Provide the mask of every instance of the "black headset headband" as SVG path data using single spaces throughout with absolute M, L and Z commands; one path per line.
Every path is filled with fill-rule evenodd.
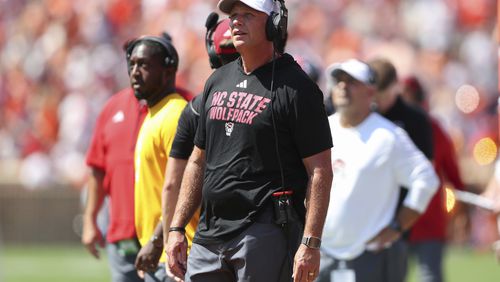
M 172 44 L 171 41 L 166 39 L 162 37 L 152 36 L 142 36 L 130 42 L 127 47 L 126 52 L 127 63 L 129 63 L 132 52 L 137 45 L 141 42 L 146 41 L 155 42 L 161 45 L 165 50 L 166 54 L 165 61 L 165 65 L 168 67 L 173 67 L 177 69 L 179 61 L 178 54 L 175 48 Z

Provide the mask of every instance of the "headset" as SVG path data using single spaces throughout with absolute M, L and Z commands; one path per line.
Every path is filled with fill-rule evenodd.
M 232 39 L 230 43 L 226 42 L 222 44 L 219 42 L 215 42 L 216 31 L 220 28 L 225 27 L 226 23 L 224 22 L 225 20 L 218 21 L 219 15 L 213 11 L 207 18 L 205 25 L 207 31 L 205 37 L 205 45 L 209 58 L 209 62 L 212 69 L 216 69 L 234 60 L 239 57 L 239 54 L 235 48 Z M 216 51 L 220 48 L 222 49 L 229 48 L 233 50 L 227 53 L 223 51 L 219 53 Z M 229 26 L 232 23 L 227 19 Z
M 160 44 L 164 49 L 166 51 L 165 64 L 166 67 L 173 67 L 176 71 L 178 66 L 179 60 L 178 54 L 175 48 L 172 44 L 170 36 L 165 33 L 161 37 L 155 36 L 142 36 L 129 42 L 126 48 L 126 57 L 127 63 L 130 71 L 130 59 L 135 46 L 141 42 L 146 41 L 154 42 Z
M 276 50 L 280 53 L 283 53 L 284 48 L 287 38 L 287 29 L 288 15 L 288 11 L 284 3 L 284 0 L 273 0 L 279 7 L 279 12 L 272 11 L 267 20 L 266 25 L 266 36 L 268 40 L 273 42 Z
M 214 43 L 213 38 L 213 34 L 218 24 L 219 15 L 217 13 L 213 12 L 208 15 L 208 16 L 206 20 L 205 26 L 207 30 L 205 38 L 205 44 L 206 48 L 209 58 L 209 62 L 212 69 L 214 69 L 218 68 L 223 65 L 219 57 L 216 52 Z

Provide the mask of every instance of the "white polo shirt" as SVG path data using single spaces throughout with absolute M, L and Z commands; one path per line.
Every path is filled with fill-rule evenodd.
M 424 211 L 438 187 L 439 181 L 431 164 L 412 142 L 405 131 L 383 117 L 376 113 L 371 113 L 361 124 L 353 128 L 343 128 L 339 122 L 339 113 L 329 116 L 329 121 L 334 145 L 332 152 L 332 163 L 334 174 L 328 212 L 323 233 L 323 244 L 337 259 L 353 259 L 363 253 L 367 242 L 371 239 L 381 230 L 388 225 L 394 216 L 398 200 L 400 186 L 408 187 L 409 191 L 404 201 L 404 206 L 420 212 Z

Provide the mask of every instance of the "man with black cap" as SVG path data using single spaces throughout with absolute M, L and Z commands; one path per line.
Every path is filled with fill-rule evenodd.
M 335 152 L 331 155 L 336 182 L 332 186 L 330 204 L 323 234 L 323 255 L 320 273 L 317 281 L 397 282 L 404 281 L 404 272 L 399 264 L 406 259 L 397 256 L 401 234 L 411 226 L 425 209 L 437 188 L 438 181 L 431 164 L 415 146 L 403 130 L 377 113 L 370 111 L 373 100 L 375 76 L 373 70 L 365 63 L 354 59 L 334 64 L 327 69 L 327 77 L 333 82 L 332 99 L 336 112 L 329 119 Z M 408 186 L 408 193 L 400 210 L 396 211 L 400 185 Z
M 294 281 L 313 281 L 318 273 L 320 256 L 319 252 L 320 240 L 327 208 L 332 177 L 330 158 L 331 138 L 321 92 L 289 54 L 280 54 L 279 41 L 286 37 L 286 8 L 270 0 L 255 0 L 235 1 L 221 0 L 218 5 L 221 11 L 229 15 L 233 42 L 242 58 L 218 68 L 206 83 L 194 149 L 187 166 L 169 235 L 167 249 L 169 268 L 175 275 L 188 281 L 280 281 L 280 276 L 285 277 L 283 281 L 291 281 L 291 261 L 294 260 L 293 273 Z M 187 263 L 184 226 L 201 203 L 202 209 L 199 224 Z M 302 244 L 297 248 L 301 235 L 286 233 L 286 228 L 296 226 L 304 223 Z M 267 19 L 277 11 L 282 19 L 272 22 Z M 266 22 L 270 25 L 266 36 Z

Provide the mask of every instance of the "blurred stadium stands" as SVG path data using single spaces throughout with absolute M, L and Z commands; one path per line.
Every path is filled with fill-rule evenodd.
M 41 194 L 31 193 L 31 197 L 40 197 L 43 205 L 19 196 L 23 204 L 13 204 L 11 213 L 21 213 L 29 207 L 35 215 L 41 210 L 64 204 L 67 213 L 79 208 L 74 196 L 63 196 L 81 189 L 85 182 L 86 170 L 84 156 L 96 116 L 109 96 L 128 85 L 125 57 L 120 47 L 126 40 L 144 34 L 156 34 L 167 31 L 171 34 L 180 56 L 178 84 L 198 94 L 211 71 L 204 46 L 205 18 L 216 6 L 217 0 L 0 0 L 0 183 L 0 195 L 16 198 L 15 189 L 42 190 Z M 431 112 L 439 118 L 454 140 L 464 178 L 467 183 L 483 187 L 492 172 L 491 165 L 497 155 L 498 135 L 497 101 L 498 95 L 498 54 L 497 0 L 285 0 L 289 11 L 289 40 L 287 50 L 291 53 L 310 58 L 323 68 L 333 62 L 352 57 L 367 59 L 377 56 L 386 56 L 394 62 L 402 77 L 413 73 L 420 78 L 429 93 Z M 4 213 L 8 206 L 1 202 L 2 224 L 13 224 Z M 482 146 L 485 139 L 493 142 L 494 146 Z M 4 240 L 10 237 L 3 226 Z M 319 84 L 324 89 L 325 80 L 321 77 Z M 41 195 L 48 192 L 51 197 Z

